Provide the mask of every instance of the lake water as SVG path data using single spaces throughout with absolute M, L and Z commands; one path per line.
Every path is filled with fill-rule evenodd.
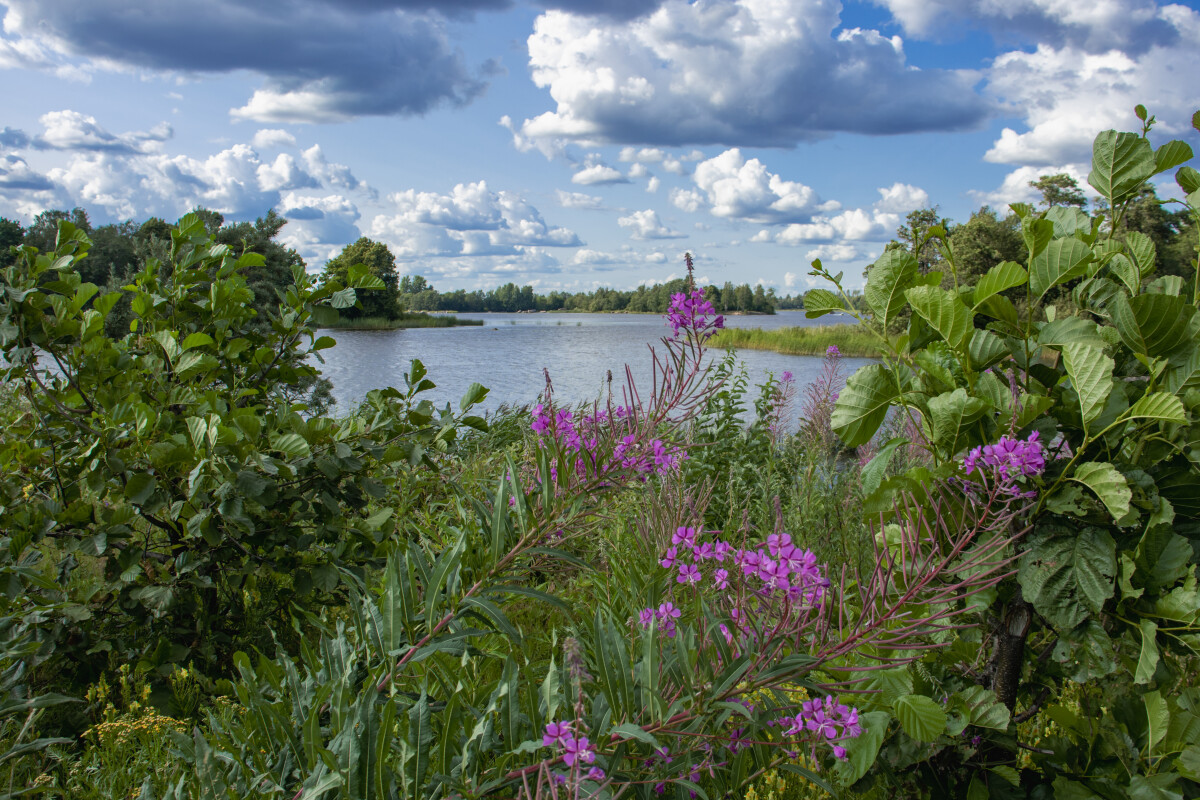
M 516 405 L 534 402 L 544 387 L 543 367 L 549 370 L 559 402 L 589 401 L 601 396 L 607 372 L 612 370 L 617 403 L 625 364 L 630 366 L 642 392 L 651 372 L 648 345 L 661 346 L 660 339 L 671 332 L 663 317 L 656 315 L 598 314 L 521 314 L 489 313 L 461 315 L 465 318 L 485 320 L 483 327 L 408 329 L 389 331 L 324 331 L 338 341 L 336 346 L 324 352 L 323 374 L 331 380 L 341 414 L 362 400 L 368 390 L 392 385 L 402 390 L 411 359 L 418 358 L 425 364 L 437 389 L 425 395 L 440 405 L 448 401 L 456 403 L 472 382 L 478 382 L 492 390 L 482 409 L 493 410 L 501 404 Z M 746 364 L 751 383 L 761 383 L 767 373 L 792 372 L 800 388 L 820 374 L 821 357 L 783 355 L 768 351 L 740 350 L 737 357 Z M 772 316 L 726 316 L 727 327 L 771 328 L 831 324 L 831 317 L 808 321 L 800 311 L 785 311 Z M 847 375 L 871 360 L 848 358 L 843 361 Z M 724 351 L 711 351 L 717 359 Z

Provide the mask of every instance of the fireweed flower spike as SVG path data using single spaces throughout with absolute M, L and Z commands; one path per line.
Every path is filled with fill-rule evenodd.
M 1039 433 L 1035 431 L 1024 441 L 1004 435 L 998 443 L 978 447 L 970 451 L 964 461 L 964 469 L 967 475 L 971 475 L 980 465 L 996 472 L 1002 481 L 1012 481 L 1019 477 L 1027 477 L 1039 475 L 1045 470 L 1045 459 L 1042 446 L 1039 441 Z

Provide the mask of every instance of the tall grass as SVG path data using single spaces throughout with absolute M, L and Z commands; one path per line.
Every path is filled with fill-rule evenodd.
M 395 319 L 383 317 L 365 317 L 353 319 L 340 319 L 338 322 L 324 327 L 336 329 L 357 330 L 389 330 L 405 328 L 436 328 L 462 326 L 482 326 L 483 320 L 461 319 L 455 316 L 415 313 L 413 314 L 404 314 Z
M 831 325 L 808 327 L 788 327 L 769 330 L 749 328 L 727 328 L 719 332 L 708 342 L 711 348 L 743 348 L 769 350 L 792 355 L 824 355 L 830 346 L 836 346 L 843 356 L 866 357 L 878 357 L 881 353 L 880 342 L 874 335 L 857 325 Z

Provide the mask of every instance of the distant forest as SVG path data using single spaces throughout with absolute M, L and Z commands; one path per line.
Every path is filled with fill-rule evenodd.
M 391 291 L 361 292 L 361 309 L 346 309 L 344 317 L 393 317 L 411 311 L 498 312 L 549 311 L 665 313 L 673 293 L 683 291 L 683 279 L 630 290 L 604 288 L 575 293 L 556 291 L 537 295 L 531 285 L 519 286 L 511 282 L 490 290 L 440 292 L 421 275 L 399 275 L 393 255 L 384 244 L 364 238 L 348 246 L 325 266 L 325 276 L 345 271 L 354 263 L 366 263 Z M 0 266 L 12 263 L 11 245 L 31 245 L 43 252 L 53 251 L 59 220 L 69 221 L 87 231 L 94 244 L 81 266 L 82 280 L 113 289 L 128 281 L 146 259 L 155 256 L 164 261 L 170 245 L 170 224 L 159 218 L 93 226 L 83 208 L 69 210 L 50 210 L 39 214 L 27 229 L 15 221 L 0 217 Z M 204 209 L 196 210 L 219 243 L 262 254 L 267 262 L 247 276 L 258 303 L 274 303 L 276 290 L 291 284 L 291 266 L 305 263 L 298 253 L 274 240 L 288 221 L 273 211 L 253 222 L 225 223 L 222 214 Z M 772 290 L 727 282 L 722 286 L 706 286 L 704 292 L 719 313 L 773 313 L 777 307 L 798 307 L 801 297 L 778 298 Z M 118 313 L 112 322 L 118 325 L 122 322 Z

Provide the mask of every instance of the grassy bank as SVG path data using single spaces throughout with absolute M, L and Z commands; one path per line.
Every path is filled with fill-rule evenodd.
M 354 319 L 341 319 L 337 323 L 322 327 L 350 330 L 389 330 L 407 328 L 436 328 L 462 326 L 481 326 L 484 321 L 476 319 L 462 319 L 450 315 L 406 314 L 396 319 L 383 317 L 365 317 Z
M 710 343 L 713 348 L 743 348 L 769 350 L 791 355 L 824 355 L 829 346 L 836 346 L 844 356 L 875 357 L 881 355 L 879 339 L 857 325 L 832 325 L 810 327 L 788 327 L 771 330 L 740 328 L 727 328 L 717 333 Z

